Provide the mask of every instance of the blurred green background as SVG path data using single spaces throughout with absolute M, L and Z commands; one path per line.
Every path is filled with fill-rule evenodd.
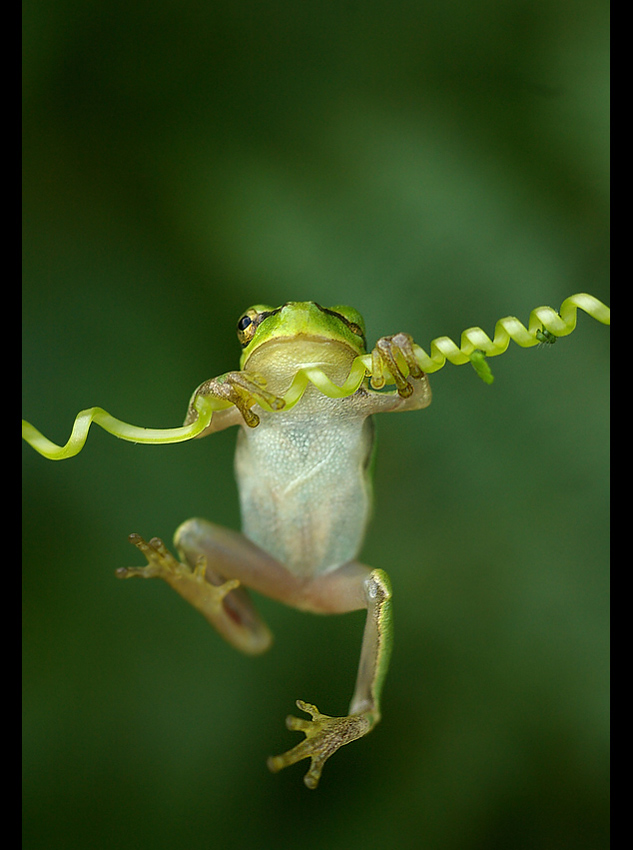
M 307 762 L 272 777 L 264 760 L 300 740 L 282 724 L 299 696 L 331 714 L 345 713 L 353 687 L 364 615 L 316 618 L 260 600 L 277 642 L 262 659 L 245 659 L 221 641 L 198 615 L 161 583 L 115 581 L 114 569 L 141 561 L 125 539 L 131 531 L 168 540 L 180 521 L 197 514 L 237 529 L 239 518 L 232 468 L 233 431 L 172 448 L 133 447 L 94 428 L 80 457 L 52 464 L 24 444 L 24 847 L 35 848 L 377 847 L 506 850 L 607 847 L 608 330 L 580 313 L 577 332 L 547 350 L 512 350 L 491 363 L 497 380 L 487 388 L 469 367 L 447 367 L 432 378 L 435 402 L 428 410 L 380 419 L 375 512 L 362 560 L 391 573 L 395 595 L 396 646 L 384 696 L 384 721 L 369 738 L 346 747 L 327 764 L 319 791 L 309 792 L 301 781 Z M 405 330 L 427 349 L 429 340 L 514 314 L 526 322 L 531 309 L 586 290 L 607 301 L 608 119 L 608 13 L 606 2 L 455 0 L 298 2 L 58 2 L 24 4 L 24 415 L 56 442 L 65 442 L 77 411 L 98 404 L 126 421 L 156 427 L 180 424 L 191 391 L 202 381 L 237 366 L 236 319 L 249 304 L 303 300 L 354 304 L 366 317 L 370 339 Z

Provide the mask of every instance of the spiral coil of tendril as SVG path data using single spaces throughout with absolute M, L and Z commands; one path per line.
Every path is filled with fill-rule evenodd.
M 524 349 L 541 344 L 545 333 L 548 341 L 571 334 L 576 326 L 578 308 L 606 326 L 610 324 L 610 309 L 596 298 L 586 293 L 579 293 L 566 298 L 558 312 L 547 306 L 539 307 L 531 312 L 527 329 L 517 318 L 510 316 L 500 319 L 496 324 L 493 340 L 479 327 L 468 328 L 462 333 L 460 346 L 447 336 L 438 337 L 431 342 L 429 355 L 418 345 L 413 346 L 414 355 L 421 369 L 427 373 L 437 372 L 448 361 L 455 365 L 470 363 L 486 383 L 492 383 L 492 375 L 484 358 L 504 354 L 512 340 Z M 49 440 L 31 424 L 22 419 L 22 438 L 41 454 L 51 460 L 59 460 L 72 457 L 80 452 L 86 441 L 90 426 L 93 422 L 118 438 L 133 442 L 147 444 L 166 444 L 186 441 L 198 436 L 209 426 L 214 411 L 229 408 L 230 402 L 199 396 L 195 402 L 199 418 L 188 426 L 168 429 L 150 429 L 131 425 L 115 418 L 102 408 L 96 407 L 80 411 L 75 420 L 69 441 L 61 447 Z M 354 394 L 371 371 L 371 353 L 356 357 L 347 379 L 341 387 L 333 383 L 321 369 L 312 367 L 299 370 L 283 397 L 283 409 L 288 410 L 300 400 L 309 382 L 313 383 L 323 394 L 333 398 L 342 398 Z M 264 409 L 272 410 L 264 400 L 256 399 Z M 390 375 L 386 374 L 386 383 L 394 383 Z M 408 370 L 404 361 L 401 365 L 406 375 Z
M 492 340 L 480 327 L 473 327 L 464 331 L 461 336 L 461 348 L 457 346 L 449 337 L 439 337 L 432 341 L 430 356 L 416 346 L 417 360 L 423 370 L 430 373 L 441 368 L 447 360 L 455 365 L 459 365 L 469 362 L 474 351 L 480 350 L 488 357 L 500 355 L 506 351 L 511 340 L 523 348 L 532 347 L 539 344 L 538 332 L 544 329 L 557 338 L 571 334 L 576 327 L 578 307 L 602 324 L 610 325 L 610 309 L 595 297 L 585 293 L 579 293 L 566 299 L 558 312 L 547 306 L 537 308 L 531 312 L 527 329 L 516 317 L 510 316 L 501 319 L 496 323 L 494 336 Z

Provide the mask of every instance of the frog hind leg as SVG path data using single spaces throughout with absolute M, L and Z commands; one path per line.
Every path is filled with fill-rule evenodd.
M 146 557 L 148 566 L 121 568 L 116 571 L 117 577 L 161 578 L 204 616 L 225 640 L 242 652 L 252 655 L 262 654 L 272 644 L 272 634 L 255 609 L 246 588 L 240 585 L 240 559 L 256 559 L 261 550 L 251 545 L 243 546 L 241 535 L 201 520 L 189 520 L 176 531 L 174 541 L 180 556 L 180 561 L 174 557 L 160 539 L 154 538 L 148 542 L 136 533 L 128 538 Z M 204 534 L 191 535 L 188 531 L 192 526 L 199 527 L 203 522 Z M 245 571 L 254 568 L 251 563 Z
M 366 572 L 360 578 L 367 615 L 355 690 L 347 716 L 333 717 L 322 714 L 315 706 L 298 699 L 297 705 L 301 710 L 311 715 L 311 721 L 289 716 L 285 723 L 290 730 L 304 732 L 306 739 L 290 750 L 280 755 L 269 758 L 267 763 L 270 770 L 276 772 L 305 758 L 311 758 L 311 766 L 303 780 L 308 788 L 313 789 L 317 787 L 325 761 L 342 746 L 368 734 L 380 720 L 380 696 L 388 666 L 392 645 L 391 586 L 385 571 L 365 568 Z M 342 571 L 349 570 L 349 582 L 359 583 L 358 569 L 361 565 L 353 563 L 338 570 L 337 583 L 340 588 Z

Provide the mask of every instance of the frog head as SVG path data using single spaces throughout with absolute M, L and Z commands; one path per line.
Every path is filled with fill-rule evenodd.
M 366 349 L 364 320 L 358 311 L 349 306 L 341 305 L 325 308 L 315 302 L 288 302 L 280 307 L 275 308 L 265 305 L 255 305 L 244 312 L 238 321 L 237 328 L 238 339 L 243 348 L 240 364 L 241 370 L 256 349 L 268 342 L 297 341 L 303 338 L 317 341 L 341 343 L 347 345 L 357 354 L 364 354 Z

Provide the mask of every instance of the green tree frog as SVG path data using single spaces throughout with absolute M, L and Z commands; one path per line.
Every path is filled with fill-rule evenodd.
M 331 399 L 310 383 L 299 401 L 286 411 L 282 397 L 300 367 L 316 366 L 338 385 L 346 380 L 354 360 L 366 350 L 364 322 L 359 312 L 348 306 L 323 307 L 313 302 L 290 302 L 276 308 L 260 305 L 248 309 L 238 321 L 237 332 L 243 351 L 239 369 L 205 382 L 193 393 L 185 424 L 197 420 L 196 398 L 206 395 L 232 403 L 216 413 L 201 436 L 239 425 L 235 464 L 242 518 L 242 535 L 198 518 L 187 520 L 176 530 L 174 543 L 181 560 L 177 560 L 156 537 L 148 542 L 135 533 L 129 539 L 146 556 L 148 566 L 118 569 L 119 577 L 161 577 L 206 617 L 226 640 L 244 653 L 260 654 L 271 645 L 271 633 L 252 606 L 246 587 L 304 611 L 325 614 L 367 609 L 357 681 L 347 717 L 322 715 L 314 705 L 298 699 L 296 705 L 312 719 L 287 718 L 287 728 L 304 732 L 306 738 L 294 748 L 267 761 L 273 773 L 306 757 L 312 760 L 304 781 L 308 788 L 316 788 L 325 762 L 339 747 L 365 735 L 380 721 L 380 697 L 392 646 L 391 587 L 385 571 L 370 568 L 357 560 L 370 514 L 372 494 L 370 468 L 373 445 L 372 413 L 421 409 L 432 402 L 428 380 L 414 357 L 412 337 L 403 333 L 381 338 L 371 353 L 371 385 L 366 379 L 352 396 Z M 387 372 L 397 387 L 394 392 L 381 392 Z

